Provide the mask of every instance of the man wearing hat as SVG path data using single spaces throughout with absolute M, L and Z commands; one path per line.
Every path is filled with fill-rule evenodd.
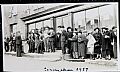
M 104 58 L 110 60 L 111 60 L 111 55 L 110 57 L 111 52 L 110 52 L 112 48 L 111 49 L 111 45 L 110 32 L 109 33 L 108 28 L 104 27 L 102 29 L 103 34 L 102 37 L 102 53 Z

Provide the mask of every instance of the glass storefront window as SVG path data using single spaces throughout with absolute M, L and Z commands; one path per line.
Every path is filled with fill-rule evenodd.
M 56 20 L 56 28 L 57 30 L 58 26 L 62 25 L 62 17 L 57 17 Z
M 36 25 L 36 29 L 41 29 L 43 26 L 43 22 L 41 21 L 42 22 L 37 22 Z
M 91 30 L 92 32 L 94 28 L 99 27 L 99 15 L 98 8 L 93 8 L 95 9 L 86 10 L 86 30 Z
M 63 19 L 63 25 L 65 28 L 66 31 L 67 29 L 67 27 L 71 27 L 71 25 L 69 23 L 69 18 L 68 15 L 62 17 Z
M 34 24 L 30 24 L 29 27 L 29 33 L 30 31 L 34 32 L 35 26 L 35 22 Z
M 44 27 L 49 26 L 49 27 L 53 27 L 53 24 L 52 19 L 48 19 L 50 20 L 45 20 L 44 23 Z
M 115 25 L 114 20 L 114 6 L 112 5 L 106 5 L 108 6 L 99 7 L 100 18 L 100 22 L 102 28 L 104 26 L 110 28 Z
M 73 17 L 74 21 L 74 27 L 80 29 L 81 30 L 85 30 L 85 11 L 81 11 L 83 12 L 74 13 L 74 19 Z
M 72 25 L 69 24 L 69 16 L 67 15 L 59 17 L 56 18 L 56 27 L 60 26 L 64 26 L 65 28 L 66 31 L 67 29 L 67 27 L 71 27 Z

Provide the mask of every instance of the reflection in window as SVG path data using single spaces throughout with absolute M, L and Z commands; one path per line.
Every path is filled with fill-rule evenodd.
M 108 6 L 99 7 L 100 18 L 100 22 L 101 26 L 105 26 L 111 28 L 114 24 L 114 12 L 113 5 L 106 5 Z
M 81 11 L 83 12 L 74 13 L 74 26 L 75 28 L 79 28 L 81 30 L 85 30 L 85 11 Z
M 99 27 L 99 19 L 98 8 L 93 8 L 95 9 L 86 10 L 86 30 L 92 30 L 97 27 Z

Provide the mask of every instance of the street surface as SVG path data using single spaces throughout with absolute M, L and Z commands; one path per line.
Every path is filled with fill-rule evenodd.
M 93 63 L 97 61 L 95 61 L 89 60 L 89 59 L 84 62 L 74 62 L 66 61 L 62 59 L 62 60 L 51 61 L 52 59 L 56 58 L 57 55 L 56 54 L 59 54 L 60 53 L 53 53 L 48 55 L 48 54 L 48 53 L 46 54 L 42 54 L 44 55 L 38 58 L 38 57 L 31 58 L 33 57 L 18 57 L 10 55 L 5 54 L 4 57 L 3 67 L 4 71 L 18 72 L 73 72 L 73 71 L 75 72 L 88 72 L 103 71 L 117 71 L 117 69 L 118 69 L 116 65 L 103 65 Z M 104 63 L 106 61 L 100 62 L 99 61 L 101 60 L 96 60 L 100 63 Z M 62 70 L 60 69 L 65 70 L 63 71 L 59 71 L 57 70 Z M 51 60 L 46 60 L 47 58 L 51 59 Z M 71 71 L 64 71 L 66 70 L 64 69 L 68 70 L 68 69 Z M 55 54 L 55 55 L 52 56 L 51 57 L 50 55 Z M 48 56 L 46 55 L 50 56 L 50 57 L 46 57 Z M 113 59 L 110 63 L 113 61 L 114 61 Z M 84 71 L 83 70 L 83 68 L 85 68 Z M 57 71 L 55 71 L 56 68 Z M 74 70 L 72 71 L 70 70 Z M 48 68 L 48 71 L 47 70 Z

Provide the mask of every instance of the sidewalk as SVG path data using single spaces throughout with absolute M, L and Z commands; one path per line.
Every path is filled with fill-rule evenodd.
M 57 61 L 61 60 L 61 52 L 62 54 L 61 50 L 57 50 L 56 52 L 52 53 L 48 52 L 50 53 L 46 53 L 46 51 L 44 54 L 32 53 L 28 53 L 22 54 L 22 57 L 27 57 L 34 58 L 38 58 L 42 61 Z M 9 55 L 16 56 L 16 52 L 6 52 L 5 55 Z
M 84 59 L 73 59 L 69 58 L 69 55 L 68 58 L 65 58 L 65 54 L 64 57 L 61 50 L 56 50 L 56 52 L 52 53 L 46 53 L 46 52 L 43 54 L 32 53 L 28 53 L 22 54 L 22 57 L 27 57 L 36 58 L 42 61 L 49 61 L 53 62 L 58 61 L 63 61 L 61 60 L 72 62 L 79 62 L 91 64 L 103 65 L 108 66 L 117 66 L 117 60 L 115 59 L 108 60 L 100 59 L 93 60 L 87 59 L 82 60 Z M 16 52 L 6 52 L 5 55 L 9 55 L 16 56 Z M 67 54 L 66 53 L 66 55 L 67 55 Z

